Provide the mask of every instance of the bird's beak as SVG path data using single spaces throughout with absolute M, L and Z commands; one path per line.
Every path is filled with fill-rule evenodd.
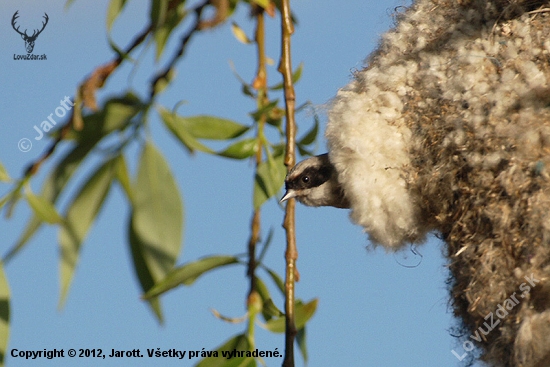
M 287 200 L 295 197 L 296 196 L 296 192 L 294 190 L 290 189 L 288 190 L 287 190 L 285 194 L 280 200 L 281 203 Z

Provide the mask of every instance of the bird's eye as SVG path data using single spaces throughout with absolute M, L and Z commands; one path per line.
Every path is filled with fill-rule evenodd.
M 303 177 L 302 178 L 302 182 L 307 183 L 311 180 L 310 179 L 309 176 L 305 176 Z

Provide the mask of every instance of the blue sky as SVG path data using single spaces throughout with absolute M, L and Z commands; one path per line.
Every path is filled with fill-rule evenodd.
M 99 348 L 108 353 L 113 349 L 131 350 L 137 348 L 146 354 L 146 349 L 211 350 L 231 336 L 244 331 L 244 324 L 230 325 L 214 318 L 209 308 L 234 317 L 244 315 L 247 284 L 244 267 L 228 267 L 200 278 L 192 287 L 178 288 L 162 297 L 166 325 L 159 326 L 146 305 L 139 299 L 141 291 L 134 274 L 126 238 L 128 206 L 118 186 L 109 196 L 83 247 L 79 265 L 64 309 L 56 309 L 59 297 L 57 227 L 45 226 L 5 268 L 12 292 L 12 316 L 9 349 L 25 350 Z M 443 246 L 434 236 L 418 249 L 423 259 L 417 267 L 402 266 L 417 263 L 419 258 L 409 251 L 395 256 L 380 249 L 367 251 L 368 240 L 359 227 L 351 223 L 345 210 L 297 206 L 298 268 L 301 276 L 296 296 L 306 301 L 319 298 L 318 310 L 306 329 L 310 366 L 460 366 L 451 349 L 464 353 L 448 330 L 455 323 L 449 310 Z M 39 156 L 48 145 L 47 140 L 32 140 L 37 134 L 33 127 L 55 110 L 65 96 L 73 97 L 76 86 L 88 73 L 111 58 L 104 27 L 107 2 L 78 0 L 66 11 L 64 1 L 52 0 L 38 2 L 6 0 L 0 3 L 0 113 L 0 160 L 14 179 L 21 176 L 27 163 Z M 154 113 L 151 128 L 153 139 L 167 158 L 176 177 L 185 205 L 184 245 L 178 264 L 211 254 L 232 254 L 243 252 L 248 239 L 252 202 L 252 165 L 199 154 L 191 157 L 166 131 Z M 292 40 L 294 65 L 304 62 L 303 76 L 296 88 L 298 102 L 311 101 L 319 110 L 324 125 L 323 105 L 350 80 L 352 72 L 376 46 L 380 35 L 391 26 L 393 8 L 406 4 L 401 0 L 374 2 L 361 1 L 295 0 L 290 2 L 299 22 Z M 177 80 L 158 101 L 169 109 L 182 99 L 187 102 L 179 111 L 188 115 L 207 113 L 250 124 L 247 113 L 255 109 L 252 101 L 239 94 L 240 85 L 230 70 L 229 60 L 246 80 L 253 79 L 255 48 L 237 42 L 228 24 L 195 38 L 178 68 Z M 90 358 L 27 361 L 8 356 L 6 366 L 148 366 L 155 362 L 164 365 L 193 366 L 199 359 L 106 359 L 99 362 Z M 49 24 L 37 40 L 34 54 L 47 54 L 47 61 L 15 61 L 12 54 L 25 54 L 24 43 L 13 30 L 9 21 L 17 9 L 21 17 L 39 20 L 45 11 L 49 16 Z M 99 95 L 100 100 L 131 87 L 144 95 L 146 78 L 154 66 L 151 47 L 142 57 L 135 76 L 129 78 L 130 68 L 119 69 Z M 266 262 L 282 275 L 284 271 L 284 233 L 281 228 L 283 212 L 273 199 L 263 207 L 263 236 L 272 226 L 276 232 Z M 145 24 L 148 9 L 138 1 L 131 1 L 113 28 L 113 39 L 124 46 Z M 25 203 L 18 205 L 11 219 L 0 219 L 1 254 L 14 244 L 31 213 Z M 257 348 L 284 351 L 284 337 L 257 329 Z M 268 55 L 278 61 L 280 41 L 274 35 L 268 39 Z M 252 26 L 242 6 L 235 19 L 251 36 Z M 33 191 L 38 193 L 45 174 L 53 165 L 46 164 L 32 182 Z M 312 125 L 312 116 L 302 113 L 296 117 L 302 132 Z M 16 145 L 25 136 L 34 142 L 30 152 L 21 152 Z M 278 35 L 279 18 L 268 20 L 268 34 Z M 269 67 L 271 85 L 281 80 L 275 65 Z M 137 146 L 129 154 L 130 170 L 135 173 Z M 268 366 L 279 366 L 283 359 L 266 359 Z M 86 175 L 86 170 L 77 174 L 73 189 Z M 70 199 L 70 194 L 60 199 L 61 212 Z M 0 196 L 11 188 L 6 184 L 0 184 Z M 316 152 L 325 152 L 323 138 Z M 305 365 L 297 354 L 297 366 Z M 274 300 L 282 308 L 283 298 Z

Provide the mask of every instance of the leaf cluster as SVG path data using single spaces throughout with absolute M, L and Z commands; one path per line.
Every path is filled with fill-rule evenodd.
M 224 342 L 217 350 L 254 349 L 254 323 L 272 332 L 281 333 L 285 328 L 284 313 L 277 307 L 264 280 L 255 270 L 259 269 L 284 297 L 285 291 L 284 282 L 276 272 L 262 262 L 273 237 L 273 230 L 267 237 L 258 256 L 228 255 L 210 255 L 175 266 L 182 249 L 185 210 L 179 186 L 166 159 L 151 137 L 149 131 L 150 120 L 158 117 L 164 127 L 181 145 L 188 154 L 208 154 L 231 160 L 255 160 L 252 211 L 256 213 L 270 199 L 280 192 L 287 171 L 284 164 L 285 136 L 283 129 L 284 108 L 279 106 L 279 99 L 268 99 L 268 93 L 281 93 L 282 83 L 271 86 L 263 85 L 258 77 L 250 84 L 239 76 L 242 94 L 253 100 L 257 107 L 249 113 L 250 123 L 244 123 L 208 114 L 185 116 L 157 102 L 160 93 L 174 83 L 176 65 L 187 51 L 190 39 L 200 32 L 219 25 L 230 19 L 238 6 L 249 6 L 251 14 L 274 14 L 281 6 L 280 1 L 260 0 L 235 0 L 205 1 L 189 8 L 183 0 L 150 0 L 149 23 L 126 48 L 119 47 L 111 37 L 113 26 L 127 4 L 128 0 L 110 0 L 106 17 L 106 26 L 115 59 L 98 68 L 78 86 L 74 97 L 75 107 L 65 125 L 50 134 L 51 147 L 27 168 L 22 178 L 13 180 L 0 162 L 0 182 L 11 184 L 12 188 L 0 199 L 0 209 L 9 217 L 16 206 L 24 200 L 34 213 L 16 242 L 3 257 L 0 266 L 0 340 L 6 340 L 9 332 L 9 287 L 1 265 L 12 260 L 28 243 L 43 224 L 58 226 L 60 294 L 59 307 L 64 306 L 79 261 L 82 247 L 115 184 L 124 192 L 130 213 L 124 224 L 135 273 L 143 292 L 143 297 L 159 322 L 164 321 L 160 298 L 164 293 L 181 285 L 190 286 L 200 277 L 216 269 L 237 265 L 252 268 L 250 293 L 246 317 L 248 329 Z M 155 44 L 155 59 L 158 64 L 167 51 L 168 40 L 179 35 L 182 42 L 171 53 L 168 63 L 151 75 L 149 98 L 143 98 L 128 89 L 97 104 L 95 95 L 112 73 L 125 63 L 137 64 L 135 55 L 150 42 Z M 297 342 L 306 360 L 305 326 L 316 310 L 317 303 L 315 299 L 306 303 L 298 300 L 296 307 Z M 314 124 L 296 143 L 301 154 L 309 155 L 318 135 L 319 123 L 316 116 Z M 44 161 L 53 157 L 55 161 L 38 194 L 32 191 L 31 182 Z M 68 191 L 78 171 L 87 170 L 90 165 L 95 165 L 73 193 Z M 237 39 L 248 44 L 258 44 L 257 38 L 252 41 L 237 24 L 233 23 L 232 29 Z M 128 170 L 128 161 L 134 159 L 127 151 L 136 143 L 139 147 L 135 174 Z M 228 361 L 210 359 L 201 361 L 198 366 L 230 366 Z M 179 27 L 185 19 L 193 19 L 193 26 L 186 31 Z M 299 81 L 303 68 L 302 64 L 293 72 L 293 82 Z M 68 204 L 61 209 L 59 198 L 70 196 Z M 253 358 L 234 365 L 257 365 Z M 213 16 L 207 19 L 205 9 L 214 8 Z M 8 345 L 0 344 L 0 358 Z M 225 147 L 217 150 L 211 146 L 213 142 Z M 54 151 L 61 146 L 62 153 L 54 155 Z M 235 320 L 218 315 L 221 320 Z M 263 321 L 257 320 L 256 315 L 261 315 Z

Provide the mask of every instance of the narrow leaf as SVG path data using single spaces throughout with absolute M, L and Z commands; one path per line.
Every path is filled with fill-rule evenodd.
M 141 238 L 136 233 L 134 225 L 134 214 L 132 211 L 128 224 L 128 239 L 132 256 L 135 271 L 141 286 L 143 290 L 149 289 L 154 286 L 155 282 L 152 272 L 145 258 L 147 250 L 147 243 L 143 242 Z M 148 300 L 148 303 L 161 325 L 164 321 L 159 298 L 152 298 Z
M 4 267 L 2 262 L 0 262 L 0 367 L 4 366 L 8 342 L 9 338 L 10 324 L 10 290 L 6 275 L 3 268 Z
M 180 285 L 191 285 L 202 275 L 207 272 L 220 267 L 233 264 L 238 263 L 238 258 L 231 256 L 209 256 L 183 265 L 174 269 L 169 273 L 145 294 L 144 298 L 148 299 L 159 295 Z
M 100 210 L 110 189 L 113 176 L 113 172 L 116 162 L 116 158 L 106 162 L 97 169 L 80 188 L 68 208 L 66 215 L 66 224 L 59 230 L 60 262 L 60 298 L 58 308 L 63 307 L 70 287 L 79 258 L 81 246 L 89 230 Z
M 254 209 L 258 209 L 263 203 L 273 196 L 276 195 L 283 185 L 286 174 L 286 169 L 283 162 L 284 157 L 282 155 L 275 158 L 271 161 L 268 160 L 263 162 L 258 165 L 255 178 L 253 204 L 254 202 Z
M 102 110 L 82 117 L 84 126 L 82 130 L 78 131 L 71 131 L 71 136 L 76 138 L 80 142 L 82 142 L 98 140 L 114 131 L 122 131 L 128 126 L 132 118 L 142 111 L 145 107 L 138 97 L 131 93 L 129 93 L 121 97 L 113 98 L 106 102 Z
M 168 0 L 152 0 L 151 3 L 150 20 L 152 25 L 156 28 L 160 27 L 164 22 L 166 18 L 168 7 Z
M 183 229 L 183 204 L 177 184 L 166 161 L 159 151 L 150 143 L 146 143 L 143 149 L 139 165 L 136 183 L 134 187 L 134 198 L 130 229 L 130 242 L 135 264 L 135 269 L 144 292 L 148 292 L 154 284 L 163 279 L 172 269 L 181 250 Z M 142 265 L 138 261 L 143 261 Z
M 301 78 L 301 76 L 303 69 L 303 63 L 304 62 L 300 63 L 296 70 L 293 72 L 292 77 L 292 82 L 295 83 Z M 283 82 L 269 88 L 271 90 L 280 90 L 284 88 L 284 86 Z
M 69 152 L 65 156 L 44 182 L 41 196 L 45 199 L 55 203 L 57 198 L 74 172 L 85 157 L 91 150 L 97 141 L 88 140 L 87 142 L 78 145 Z M 8 252 L 4 258 L 4 262 L 7 262 L 21 250 L 42 224 L 42 219 L 36 214 L 34 214 L 16 243 Z
M 251 116 L 255 121 L 259 121 L 262 117 L 269 115 L 269 114 L 278 104 L 279 100 L 277 99 L 272 101 L 271 101 L 266 105 L 251 113 L 250 114 Z
M 234 143 L 223 151 L 217 154 L 228 158 L 239 159 L 244 159 L 253 156 L 257 152 L 258 146 L 258 138 L 247 138 Z
M 25 192 L 25 196 L 29 204 L 33 210 L 36 215 L 42 220 L 50 224 L 59 224 L 63 222 L 63 218 L 59 214 L 52 203 L 40 196 L 35 195 L 29 188 Z
M 282 294 L 284 295 L 285 293 L 285 286 L 284 282 L 280 276 L 274 271 L 271 269 L 264 266 L 262 266 L 267 272 L 272 279 L 281 293 Z
M 268 0 L 252 0 L 254 3 L 258 5 L 264 9 L 267 9 L 269 7 L 270 3 L 270 1 Z
M 165 47 L 168 40 L 173 31 L 180 23 L 184 19 L 187 14 L 185 10 L 185 1 L 180 1 L 178 2 L 170 2 L 170 6 L 166 12 L 166 17 L 162 23 L 158 25 L 154 32 L 154 37 L 156 45 L 156 54 L 155 56 L 157 61 L 160 60 Z M 178 4 L 174 7 L 172 7 L 173 4 Z
M 226 140 L 235 138 L 243 134 L 250 129 L 249 127 L 230 120 L 213 116 L 203 115 L 197 115 L 199 116 L 186 117 L 176 116 L 176 124 L 180 124 L 194 137 L 198 139 L 221 140 Z
M 263 261 L 264 257 L 266 254 L 268 249 L 272 242 L 274 234 L 274 230 L 273 227 L 271 227 L 265 240 L 263 244 L 263 246 L 259 256 L 258 257 L 257 261 L 260 265 Z
M 8 173 L 5 168 L 0 161 L 0 181 L 4 182 L 8 182 L 12 180 L 11 179 Z
M 308 359 L 307 345 L 306 342 L 306 328 L 304 325 L 304 327 L 298 330 L 297 333 L 296 337 L 296 341 L 299 347 L 299 349 L 305 362 L 307 363 Z
M 106 20 L 107 26 L 107 30 L 109 33 L 111 29 L 114 22 L 122 10 L 125 5 L 126 1 L 127 0 L 111 0 L 108 7 L 107 12 Z
M 131 94 L 129 94 L 121 98 L 114 98 L 107 102 L 103 111 L 84 117 L 84 129 L 79 132 L 73 132 L 78 141 L 77 145 L 64 156 L 44 182 L 40 196 L 54 204 L 57 199 L 76 170 L 84 159 L 102 138 L 106 134 L 113 128 L 125 126 L 129 120 L 144 108 L 139 99 Z M 41 226 L 42 220 L 35 214 L 29 221 L 23 232 L 17 241 L 4 257 L 4 262 L 7 262 L 21 250 Z M 108 113 L 111 104 L 119 104 L 114 110 Z
M 121 155 L 117 157 L 115 165 L 115 177 L 120 184 L 126 194 L 127 197 L 130 202 L 134 201 L 133 197 L 133 193 L 132 189 L 128 170 L 124 156 Z
M 236 22 L 232 22 L 231 28 L 232 32 L 236 39 L 244 44 L 249 44 L 253 43 L 253 41 L 249 39 L 245 32 Z
M 297 145 L 298 149 L 301 156 L 313 156 L 316 154 L 312 151 L 304 148 L 300 145 Z
M 236 357 L 229 359 L 223 357 L 222 352 L 229 353 L 233 352 L 234 350 L 241 351 L 248 351 L 250 348 L 250 344 L 245 334 L 239 334 L 217 348 L 219 358 L 204 358 L 194 367 L 252 367 L 257 365 L 253 357 Z
M 317 307 L 318 301 L 317 299 L 313 299 L 313 300 L 306 304 L 300 303 L 302 302 L 297 302 L 295 306 L 295 321 L 296 329 L 300 329 L 304 327 L 308 320 L 312 317 L 315 312 Z M 283 333 L 285 330 L 285 316 L 278 318 L 271 319 L 265 323 L 265 328 L 275 333 Z
M 184 146 L 192 154 L 195 150 L 202 151 L 208 153 L 215 154 L 215 152 L 201 143 L 187 131 L 186 127 L 182 124 L 177 122 L 177 118 L 176 115 L 165 109 L 161 108 L 159 111 L 161 118 L 165 125 L 172 133 Z
M 1 198 L 0 199 L 0 210 L 13 196 L 13 192 L 9 192 Z
M 312 144 L 316 139 L 318 134 L 319 128 L 319 123 L 318 118 L 314 118 L 315 122 L 313 127 L 299 140 L 298 144 L 301 145 L 307 145 L 305 146 Z
M 262 314 L 265 321 L 269 320 L 273 317 L 279 317 L 283 315 L 283 312 L 279 310 L 273 302 L 271 296 L 267 287 L 261 279 L 256 277 L 255 280 L 255 285 L 256 285 L 255 289 L 258 293 L 263 301 Z

